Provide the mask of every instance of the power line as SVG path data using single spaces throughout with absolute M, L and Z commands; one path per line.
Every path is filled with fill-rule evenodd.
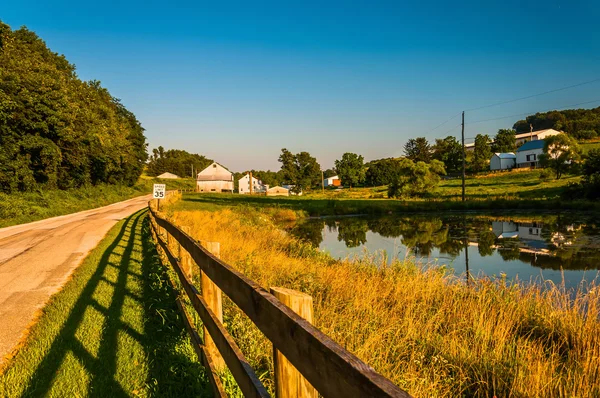
M 426 135 L 432 132 L 440 127 L 444 125 L 458 116 L 462 114 L 460 112 L 445 121 L 432 129 L 426 132 L 424 135 Z
M 529 112 L 511 115 L 494 118 L 479 120 L 465 124 L 468 125 L 475 124 L 490 121 L 498 120 L 526 115 L 532 115 L 530 114 L 540 113 L 540 111 L 539 111 L 535 112 Z M 561 109 L 573 107 L 588 104 L 598 102 L 600 102 L 600 98 L 596 100 L 590 101 L 559 107 L 552 108 L 545 111 L 541 111 L 542 112 L 548 112 Z
M 469 109 L 465 110 L 465 112 L 473 111 L 487 108 L 497 106 L 514 102 L 539 96 L 564 90 L 588 84 L 594 83 L 600 81 L 600 78 L 596 78 L 596 79 L 580 83 L 573 85 L 551 90 L 544 92 L 514 99 L 483 106 Z

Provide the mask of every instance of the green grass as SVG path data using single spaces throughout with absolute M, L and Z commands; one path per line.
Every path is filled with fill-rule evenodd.
M 141 177 L 137 184 L 132 187 L 104 184 L 67 190 L 46 190 L 42 189 L 32 192 L 22 192 L 10 194 L 0 193 L 0 228 L 12 225 L 20 224 L 47 218 L 100 207 L 138 196 L 151 193 L 153 183 L 165 183 L 168 189 L 190 189 L 194 187 L 194 179 L 167 180 L 148 177 Z
M 591 150 L 594 149 L 600 149 L 600 142 L 598 141 L 594 142 L 590 142 L 580 143 L 580 147 L 581 147 L 583 153 L 586 154 Z
M 55 397 L 76 396 L 123 397 L 128 396 L 211 396 L 210 390 L 204 370 L 199 364 L 185 332 L 175 304 L 175 294 L 168 283 L 165 269 L 161 266 L 149 233 L 149 225 L 145 211 L 140 211 L 117 224 L 83 262 L 60 292 L 53 296 L 30 331 L 24 344 L 0 375 L 0 397 L 41 396 Z

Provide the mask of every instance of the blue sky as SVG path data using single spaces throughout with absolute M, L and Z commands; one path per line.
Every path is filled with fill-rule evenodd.
M 97 79 L 137 115 L 146 130 L 150 147 L 178 148 L 207 155 L 236 171 L 251 169 L 279 169 L 278 158 L 281 148 L 312 153 L 326 169 L 345 152 L 361 153 L 367 160 L 400 155 L 407 138 L 425 135 L 431 140 L 449 135 L 460 137 L 459 117 L 434 130 L 430 130 L 462 111 L 600 78 L 600 1 L 550 1 L 458 2 L 434 1 L 405 4 L 397 1 L 291 2 L 284 1 L 262 2 L 140 2 L 2 1 L 0 19 L 14 28 L 25 25 L 42 37 L 53 51 L 64 54 L 77 68 L 79 76 L 84 80 Z M 477 123 L 473 122 L 517 114 L 543 111 L 588 102 L 580 107 L 600 107 L 600 81 L 586 85 L 504 105 L 466 113 L 466 138 L 481 133 L 494 134 L 500 128 L 509 128 L 521 116 Z

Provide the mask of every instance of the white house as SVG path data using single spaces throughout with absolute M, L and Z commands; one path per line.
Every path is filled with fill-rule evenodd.
M 225 192 L 233 192 L 234 184 L 233 173 L 232 173 L 224 167 L 215 162 L 197 174 L 196 182 L 197 180 L 196 189 L 197 192 L 214 192 L 218 193 Z
M 267 189 L 266 194 L 266 196 L 289 196 L 289 190 L 280 186 L 276 186 L 271 188 Z
M 516 155 L 513 153 L 495 153 L 490 160 L 490 170 L 494 171 L 499 170 L 508 170 L 514 168 L 516 165 Z
M 528 167 L 534 168 L 538 166 L 539 156 L 543 154 L 543 150 L 545 141 L 543 140 L 534 140 L 525 143 L 517 149 L 516 154 L 516 161 L 517 167 L 521 168 Z
M 238 190 L 240 194 L 250 194 L 250 176 L 248 172 L 247 174 L 238 180 Z M 262 183 L 258 178 L 252 177 L 252 183 L 253 193 L 264 193 L 268 190 L 269 186 Z
M 326 187 L 341 186 L 341 181 L 337 175 L 336 176 L 332 176 L 324 179 L 324 186 Z
M 179 179 L 180 177 L 176 175 L 169 172 L 166 172 L 162 174 L 156 177 L 156 178 L 167 179 Z

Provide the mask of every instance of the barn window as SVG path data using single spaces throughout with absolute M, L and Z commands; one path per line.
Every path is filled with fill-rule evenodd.
M 216 191 L 214 190 L 216 189 L 211 189 L 212 192 Z
M 213 164 L 213 168 L 216 168 L 218 166 L 215 164 Z

